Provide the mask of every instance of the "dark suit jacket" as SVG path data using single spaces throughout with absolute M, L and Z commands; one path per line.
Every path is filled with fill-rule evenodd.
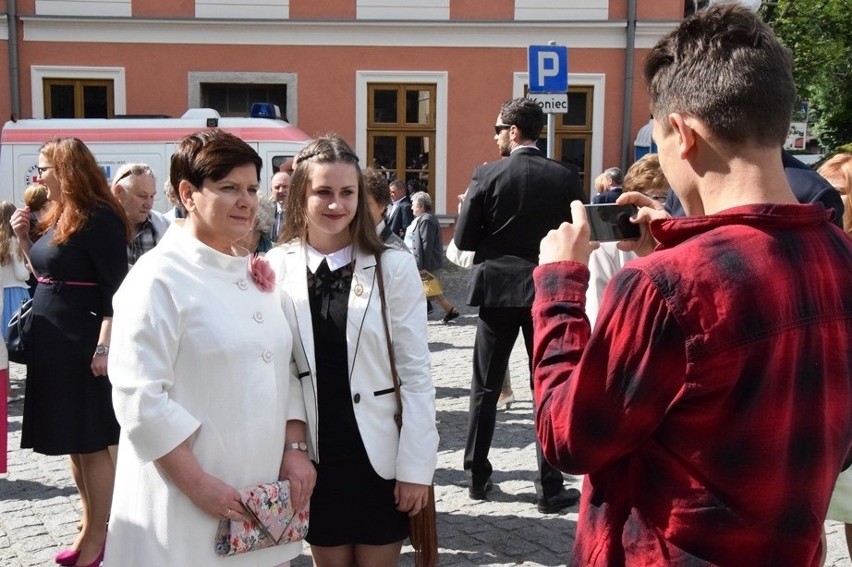
M 411 208 L 412 204 L 409 197 L 407 196 L 402 198 L 388 219 L 387 224 L 393 233 L 404 238 L 405 231 L 413 219 L 413 212 Z
M 474 306 L 499 307 L 528 307 L 532 305 L 534 290 L 531 271 L 537 266 L 540 241 L 550 230 L 571 219 L 570 204 L 573 200 L 586 201 L 580 185 L 577 167 L 547 159 L 538 149 L 525 147 L 516 150 L 507 158 L 476 167 L 455 228 L 454 240 L 459 250 L 475 250 L 474 263 L 469 282 L 468 304 Z
M 622 193 L 622 187 L 615 187 L 596 195 L 592 199 L 593 204 L 600 204 L 615 203 L 617 199 Z

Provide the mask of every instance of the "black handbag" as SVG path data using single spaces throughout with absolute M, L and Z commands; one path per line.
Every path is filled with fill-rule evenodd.
M 33 299 L 28 299 L 22 303 L 20 307 L 10 320 L 8 326 L 8 332 L 6 343 L 9 360 L 16 363 L 25 364 L 29 362 L 28 348 L 29 337 L 32 325 L 33 308 Z

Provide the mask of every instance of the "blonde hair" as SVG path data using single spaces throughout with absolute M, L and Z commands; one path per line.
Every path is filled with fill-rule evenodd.
M 818 173 L 825 178 L 842 178 L 844 184 L 835 187 L 843 197 L 844 204 L 843 221 L 844 230 L 847 234 L 852 235 L 852 153 L 846 152 L 837 154 L 828 160 L 818 169 Z
M 653 190 L 668 190 L 669 184 L 660 166 L 658 155 L 655 153 L 648 153 L 631 165 L 624 177 L 623 188 L 624 192 L 633 191 L 637 191 L 646 194 Z
M 38 183 L 33 183 L 26 188 L 23 195 L 24 204 L 29 207 L 31 212 L 37 212 L 41 210 L 48 201 L 48 191 L 45 185 Z
M 606 173 L 602 173 L 596 177 L 594 181 L 594 185 L 597 193 L 602 193 L 605 189 Z
M 8 265 L 12 260 L 12 251 L 14 250 L 18 259 L 23 259 L 22 251 L 14 234 L 11 225 L 11 218 L 16 209 L 15 204 L 8 201 L 0 201 L 0 265 Z

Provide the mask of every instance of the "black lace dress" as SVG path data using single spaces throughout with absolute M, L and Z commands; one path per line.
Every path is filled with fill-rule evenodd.
M 328 546 L 360 544 L 383 545 L 399 541 L 407 537 L 407 516 L 396 510 L 394 500 L 395 480 L 382 479 L 371 466 L 359 432 L 353 408 L 349 383 L 346 333 L 348 300 L 353 272 L 353 263 L 330 273 L 325 259 L 314 274 L 307 273 L 315 347 L 318 399 L 318 440 L 320 461 L 317 465 L 317 483 L 311 499 L 311 518 L 307 541 L 313 545 Z

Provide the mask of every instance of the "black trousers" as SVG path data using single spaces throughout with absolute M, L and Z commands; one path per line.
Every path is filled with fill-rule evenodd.
M 527 307 L 516 308 L 512 307 L 498 308 L 480 307 L 473 357 L 473 371 L 471 387 L 467 438 L 464 459 L 464 468 L 471 483 L 481 487 L 490 477 L 493 469 L 488 457 L 496 423 L 496 406 L 513 347 L 521 330 L 523 335 L 530 366 L 530 385 L 532 389 L 532 370 L 531 366 L 533 335 L 531 308 Z M 563 485 L 563 475 L 544 460 L 540 445 L 536 438 L 536 452 L 538 472 L 534 480 L 536 493 L 539 498 L 552 496 L 560 491 Z

